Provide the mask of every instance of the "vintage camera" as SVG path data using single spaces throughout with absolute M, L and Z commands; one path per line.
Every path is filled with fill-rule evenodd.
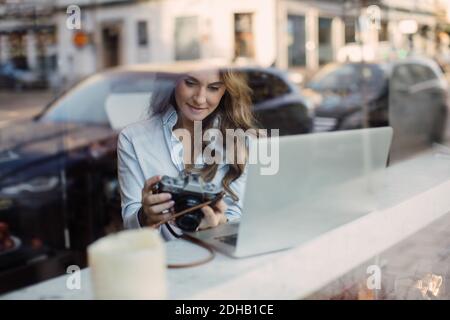
M 211 183 L 205 182 L 199 174 L 188 174 L 184 173 L 177 177 L 162 176 L 161 180 L 156 186 L 155 191 L 158 193 L 166 192 L 172 194 L 172 199 L 175 203 L 174 208 L 176 212 L 181 212 L 181 211 L 208 201 L 213 201 L 212 204 L 220 199 L 223 195 L 223 189 Z M 203 217 L 202 209 L 200 209 L 187 213 L 175 219 L 176 226 L 185 231 L 195 231 L 199 225 Z

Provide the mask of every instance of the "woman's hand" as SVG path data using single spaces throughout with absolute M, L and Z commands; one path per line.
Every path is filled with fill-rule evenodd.
M 227 206 L 222 198 L 221 200 L 217 202 L 214 206 L 205 206 L 201 209 L 204 215 L 204 216 L 198 228 L 200 230 L 218 226 L 227 222 L 227 219 L 225 213 Z
M 161 180 L 161 176 L 153 176 L 145 182 L 144 188 L 142 190 L 142 209 L 143 217 L 141 217 L 144 225 L 150 226 L 170 217 L 171 212 L 161 213 L 173 207 L 174 203 L 171 199 L 171 193 L 163 193 L 153 194 L 152 191 L 153 187 Z

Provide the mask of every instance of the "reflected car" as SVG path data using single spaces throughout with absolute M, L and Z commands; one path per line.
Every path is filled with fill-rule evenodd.
M 47 87 L 47 81 L 42 75 L 37 72 L 26 69 L 17 68 L 13 63 L 9 62 L 4 64 L 0 65 L 0 88 L 13 89 L 30 89 L 37 88 L 41 89 Z
M 449 106 L 447 81 L 439 66 L 432 60 L 425 58 L 409 58 L 387 63 L 355 63 L 329 64 L 322 68 L 308 83 L 304 92 L 315 103 L 315 131 L 327 131 L 353 129 L 365 127 L 392 126 L 395 132 L 405 135 L 416 135 L 420 132 L 421 136 L 429 142 L 438 142 L 444 139 Z
M 32 236 L 55 248 L 65 249 L 84 250 L 88 244 L 112 230 L 121 226 L 120 215 L 120 203 L 117 178 L 116 153 L 117 136 L 121 128 L 147 116 L 149 102 L 155 92 L 173 84 L 178 75 L 170 72 L 157 72 L 144 66 L 134 67 L 122 67 L 91 76 L 78 84 L 55 100 L 40 114 L 33 119 L 23 120 L 0 129 L 0 221 L 8 222 L 12 233 L 16 232 L 18 237 Z M 253 91 L 254 110 L 262 128 L 279 128 L 282 135 L 311 132 L 313 120 L 312 107 L 281 71 L 274 69 L 242 68 L 236 70 L 245 74 Z

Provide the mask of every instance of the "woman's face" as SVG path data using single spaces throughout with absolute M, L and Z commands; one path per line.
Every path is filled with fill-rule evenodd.
M 204 71 L 189 72 L 178 82 L 175 91 L 175 98 L 181 119 L 184 124 L 195 121 L 202 121 L 217 108 L 221 99 L 225 92 L 225 86 L 219 75 L 218 70 L 206 70 Z

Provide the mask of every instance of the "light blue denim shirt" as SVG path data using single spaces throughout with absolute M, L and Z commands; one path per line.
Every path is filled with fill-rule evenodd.
M 146 180 L 156 175 L 178 176 L 184 169 L 182 144 L 173 132 L 173 128 L 177 122 L 177 111 L 171 106 L 163 116 L 153 116 L 146 120 L 132 124 L 123 129 L 119 135 L 117 152 L 118 156 L 118 173 L 121 195 L 122 216 L 124 227 L 128 229 L 140 227 L 137 214 L 141 206 L 142 189 Z M 238 195 L 240 201 L 235 201 L 227 193 L 223 199 L 227 205 L 226 215 L 229 221 L 238 219 L 241 215 L 242 201 L 245 185 L 247 168 L 240 177 L 230 184 L 230 188 Z M 228 169 L 226 164 L 220 164 L 212 183 L 219 186 Z M 174 238 L 164 225 L 159 230 L 166 241 Z M 176 232 L 180 233 L 179 228 Z

